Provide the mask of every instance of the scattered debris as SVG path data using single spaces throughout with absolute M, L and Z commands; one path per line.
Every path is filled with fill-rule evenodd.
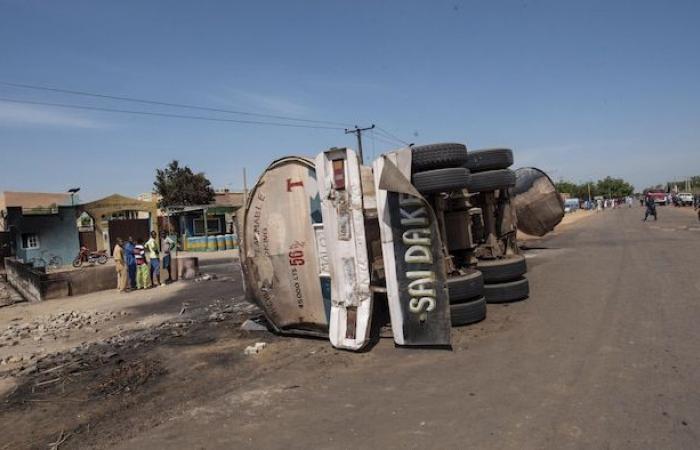
M 202 274 L 198 277 L 193 280 L 196 282 L 207 281 L 211 280 L 215 280 L 218 278 L 216 274 L 210 274 L 204 273 L 206 274 Z
M 264 342 L 257 342 L 255 345 L 246 347 L 247 348 L 243 351 L 245 355 L 253 355 L 258 354 L 268 345 Z
M 254 318 L 248 319 L 241 325 L 241 330 L 248 331 L 268 331 L 265 320 L 261 317 Z
M 115 369 L 106 380 L 99 385 L 96 392 L 103 395 L 114 395 L 122 393 L 128 393 L 145 384 L 150 380 L 158 376 L 165 374 L 166 371 L 158 360 L 137 360 L 122 364 Z
M 71 330 L 83 330 L 94 333 L 99 331 L 98 325 L 116 319 L 121 315 L 125 315 L 125 312 L 118 313 L 109 311 L 103 312 L 88 312 L 68 311 L 37 318 L 30 322 L 20 323 L 14 321 L 8 325 L 6 330 L 0 334 L 0 347 L 18 345 L 20 340 L 30 338 L 37 342 L 50 339 L 54 340 L 67 337 Z
M 58 450 L 60 447 L 71 435 L 70 433 L 66 434 L 62 430 L 57 440 L 54 442 L 49 443 L 48 446 L 49 450 Z

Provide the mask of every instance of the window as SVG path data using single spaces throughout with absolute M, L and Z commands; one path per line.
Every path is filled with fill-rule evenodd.
M 207 234 L 222 234 L 221 221 L 217 218 L 209 218 L 207 221 Z M 204 219 L 193 219 L 194 231 L 194 235 L 198 236 L 200 235 L 204 235 Z
M 39 238 L 38 234 L 30 233 L 23 233 L 22 236 L 22 249 L 36 249 L 40 246 L 39 242 Z

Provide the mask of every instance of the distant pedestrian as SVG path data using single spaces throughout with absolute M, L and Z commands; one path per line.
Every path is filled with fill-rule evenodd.
M 651 196 L 647 196 L 645 203 L 646 207 L 645 214 L 643 221 L 647 220 L 648 216 L 652 215 L 653 216 L 655 221 L 657 220 L 657 214 L 655 201 L 653 197 Z
M 137 269 L 136 278 L 137 285 L 137 289 L 144 289 L 150 287 L 149 267 L 146 260 L 145 249 L 143 244 L 143 240 L 139 238 L 134 248 L 134 254 L 136 262 Z
M 162 269 L 167 270 L 168 276 L 167 282 L 169 283 L 173 281 L 171 270 L 171 251 L 175 244 L 175 241 L 169 237 L 164 230 L 161 234 L 161 239 L 162 261 Z
M 128 276 L 125 261 L 123 246 L 123 242 L 121 238 L 117 238 L 115 246 L 112 254 L 114 259 L 117 275 L 117 287 L 120 292 L 125 292 L 127 288 Z
M 134 253 L 134 244 L 133 237 L 130 236 L 123 246 L 124 254 L 125 261 L 128 275 L 128 289 L 136 289 L 136 261 Z
M 159 286 L 160 284 L 160 246 L 158 242 L 158 236 L 156 231 L 151 231 L 151 236 L 145 245 L 146 253 L 149 261 L 150 271 L 150 281 L 153 286 Z

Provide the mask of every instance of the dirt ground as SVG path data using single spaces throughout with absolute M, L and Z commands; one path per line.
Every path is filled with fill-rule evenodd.
M 697 255 L 700 250 L 700 224 L 682 210 L 661 209 L 658 223 L 641 223 L 642 208 L 610 210 L 568 224 L 545 238 L 528 242 L 527 258 L 532 292 L 528 300 L 507 305 L 490 305 L 485 322 L 453 330 L 453 351 L 396 348 L 390 338 L 381 339 L 369 351 L 357 354 L 333 350 L 327 341 L 276 336 L 266 331 L 242 331 L 241 322 L 258 312 L 243 303 L 237 264 L 229 260 L 215 261 L 202 271 L 219 275 L 215 281 L 186 282 L 137 294 L 74 298 L 58 308 L 72 309 L 89 304 L 94 311 L 120 312 L 88 342 L 82 329 L 74 336 L 53 344 L 37 357 L 5 371 L 0 387 L 0 423 L 4 432 L 0 449 L 33 448 L 308 448 L 500 448 L 512 449 L 567 448 L 697 448 L 700 444 L 700 395 L 695 387 L 700 371 L 700 360 L 697 355 L 700 284 L 697 280 Z M 49 313 L 25 304 L 0 309 L 0 330 L 17 315 L 24 321 Z M 46 344 L 32 341 L 1 350 L 31 352 Z M 257 341 L 269 344 L 259 355 L 245 356 L 243 349 Z

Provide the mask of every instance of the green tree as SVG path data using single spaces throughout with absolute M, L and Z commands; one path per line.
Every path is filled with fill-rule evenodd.
M 211 187 L 211 183 L 202 172 L 194 173 L 188 166 L 180 166 L 178 160 L 172 160 L 165 169 L 157 169 L 154 183 L 155 191 L 161 197 L 157 205 L 161 208 L 172 206 L 180 206 L 210 204 L 214 199 L 214 191 Z
M 634 188 L 631 184 L 620 178 L 615 178 L 608 176 L 596 183 L 596 189 L 599 194 L 597 195 L 603 195 L 609 198 L 617 198 L 629 196 L 634 192 Z
M 557 190 L 560 194 L 569 194 L 574 197 L 575 197 L 578 191 L 579 187 L 575 183 L 567 181 L 561 180 L 554 184 Z

